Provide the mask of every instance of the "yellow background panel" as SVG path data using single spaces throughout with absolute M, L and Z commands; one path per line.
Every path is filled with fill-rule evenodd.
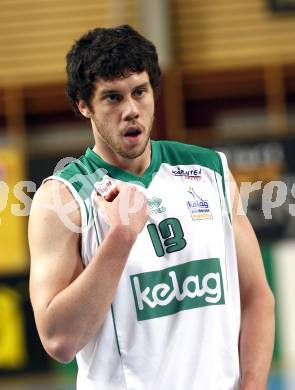
M 26 270 L 27 266 L 26 233 L 26 218 L 22 216 L 16 216 L 12 214 L 11 210 L 12 204 L 20 204 L 22 208 L 21 202 L 16 198 L 13 191 L 16 184 L 24 178 L 24 159 L 21 153 L 17 150 L 0 148 L 0 274 L 6 273 L 19 272 Z M 7 185 L 9 191 L 7 197 Z
M 1 334 L 0 343 L 0 369 L 16 369 L 23 368 L 27 361 L 27 357 L 25 345 L 24 330 L 24 322 L 21 304 L 21 298 L 17 292 L 10 288 L 4 286 L 0 286 L 0 306 L 1 310 L 0 317 L 0 330 Z

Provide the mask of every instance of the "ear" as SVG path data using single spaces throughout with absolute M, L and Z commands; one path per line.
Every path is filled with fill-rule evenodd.
M 91 112 L 91 111 L 84 101 L 83 100 L 79 100 L 76 104 L 80 112 L 84 117 L 89 118 L 90 118 L 92 113 Z

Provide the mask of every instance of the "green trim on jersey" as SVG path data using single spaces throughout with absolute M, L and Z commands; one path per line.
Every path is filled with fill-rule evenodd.
M 230 223 L 232 224 L 232 217 L 230 208 L 228 200 L 227 195 L 225 188 L 225 180 L 223 174 L 222 177 L 222 186 L 223 194 L 225 202 L 225 206 L 227 211 L 227 214 L 229 218 Z M 214 172 L 216 185 L 217 187 L 218 188 L 218 182 L 216 174 L 216 172 Z M 221 198 L 219 193 L 220 202 L 221 209 L 222 211 L 222 203 Z M 219 192 L 219 190 L 220 189 L 218 189 L 218 194 Z
M 62 170 L 55 174 L 69 181 L 79 193 L 83 187 L 82 196 L 91 187 L 94 182 L 101 179 L 104 174 L 103 170 L 99 172 L 98 168 L 105 170 L 112 177 L 127 182 L 140 182 L 147 188 L 150 184 L 154 175 L 159 169 L 161 164 L 165 163 L 173 166 L 178 165 L 199 165 L 214 170 L 223 176 L 223 171 L 221 162 L 218 153 L 212 150 L 193 145 L 189 145 L 173 141 L 151 141 L 151 149 L 152 153 L 151 162 L 149 166 L 142 176 L 138 176 L 134 174 L 107 163 L 90 148 L 87 149 L 85 155 L 71 162 Z M 79 181 L 83 175 L 87 178 L 86 182 Z
M 91 149 L 87 148 L 85 156 L 94 163 L 98 166 L 104 169 L 108 172 L 108 175 L 116 179 L 126 182 L 137 182 L 142 183 L 147 188 L 152 181 L 154 173 L 158 171 L 161 163 L 161 155 L 159 145 L 157 142 L 151 141 L 151 162 L 149 166 L 146 170 L 143 175 L 139 176 L 132 173 L 109 164 L 106 162 Z
M 81 197 L 83 201 L 87 199 L 91 194 L 93 190 L 93 186 L 95 182 L 101 179 L 104 175 L 101 170 L 88 159 L 84 155 L 79 158 L 75 159 L 71 162 L 64 168 L 58 171 L 53 174 L 66 180 L 71 184 Z
M 221 157 L 217 152 L 217 155 L 219 159 L 221 172 L 220 172 L 222 179 L 222 187 L 225 200 L 225 203 L 227 210 L 230 222 L 232 223 L 232 219 L 231 212 L 227 195 L 225 183 L 225 176 L 222 163 Z M 216 173 L 215 176 L 216 178 Z
M 222 176 L 223 172 L 222 166 L 218 152 L 193 145 L 189 145 L 173 141 L 155 141 L 151 140 L 151 149 L 152 153 L 151 162 L 149 166 L 142 176 L 138 176 L 132 173 L 111 165 L 106 162 L 91 149 L 87 149 L 85 156 L 89 159 L 96 163 L 96 165 L 106 169 L 110 176 L 126 182 L 140 182 L 146 187 L 148 187 L 153 179 L 153 175 L 158 172 L 158 171 L 162 162 L 173 166 L 178 165 L 200 165 L 216 171 Z
M 222 185 L 225 202 L 230 222 L 231 222 L 231 214 L 228 200 L 225 185 L 225 179 L 223 167 L 220 155 L 215 151 L 205 148 L 193 145 L 185 144 L 173 141 L 160 141 L 162 150 L 162 163 L 167 163 L 170 165 L 199 165 L 203 167 L 206 167 L 214 171 L 216 179 L 216 173 L 220 174 L 222 181 Z
M 113 308 L 113 304 L 111 304 L 111 309 L 112 319 L 114 330 L 117 347 L 119 355 L 121 356 L 121 352 L 119 344 L 118 335 L 115 320 Z M 92 216 L 95 229 L 95 233 L 97 245 L 98 247 L 100 243 L 99 240 L 98 233 L 95 221 L 93 214 L 93 208 L 92 211 Z
M 111 311 L 113 324 L 115 335 L 116 341 L 118 352 L 121 358 L 121 352 L 119 344 L 117 329 L 116 324 L 114 313 L 113 304 L 111 304 Z
M 97 227 L 95 221 L 93 210 L 93 207 L 91 207 L 91 209 L 92 219 L 95 231 L 97 246 L 101 245 L 100 244 L 100 240 L 99 239 Z
M 220 156 L 216 151 L 193 145 L 189 145 L 174 141 L 155 141 L 151 140 L 151 163 L 143 175 L 139 176 L 127 171 L 107 163 L 90 148 L 87 149 L 85 154 L 78 159 L 72 160 L 64 169 L 54 174 L 70 182 L 79 194 L 83 201 L 90 197 L 94 187 L 94 183 L 100 180 L 106 173 L 113 178 L 126 182 L 132 182 L 137 184 L 141 184 L 147 188 L 152 181 L 155 174 L 159 171 L 161 164 L 168 164 L 172 166 L 183 165 L 197 165 L 208 168 L 221 175 L 222 179 L 222 186 L 227 206 L 228 202 L 226 194 L 223 168 Z
M 219 154 L 215 151 L 209 149 L 194 145 L 184 144 L 179 142 L 173 141 L 157 141 L 161 143 L 160 144 L 162 156 L 162 163 L 166 163 L 173 166 L 178 165 L 199 165 L 210 169 L 217 172 L 221 175 L 223 175 L 223 171 L 221 162 Z

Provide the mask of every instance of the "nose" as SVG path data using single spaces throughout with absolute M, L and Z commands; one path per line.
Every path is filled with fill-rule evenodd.
M 138 106 L 137 108 L 137 103 L 131 96 L 130 98 L 126 98 L 123 111 L 123 118 L 125 121 L 129 121 L 135 119 L 137 119 L 139 115 Z

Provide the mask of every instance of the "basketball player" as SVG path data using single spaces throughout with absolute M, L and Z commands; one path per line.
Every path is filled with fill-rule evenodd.
M 61 362 L 70 362 L 76 355 L 78 364 L 77 389 L 82 390 L 265 390 L 272 356 L 274 332 L 274 300 L 267 283 L 257 241 L 246 216 L 236 212 L 238 199 L 235 195 L 235 186 L 223 154 L 199 147 L 170 141 L 151 141 L 150 136 L 154 115 L 154 104 L 159 85 L 160 73 L 155 46 L 131 28 L 127 25 L 109 29 L 97 28 L 81 37 L 67 54 L 68 94 L 75 110 L 90 120 L 95 143 L 80 159 L 75 160 L 44 181 L 34 198 L 29 225 L 29 239 L 31 255 L 30 293 L 40 338 L 49 355 Z

